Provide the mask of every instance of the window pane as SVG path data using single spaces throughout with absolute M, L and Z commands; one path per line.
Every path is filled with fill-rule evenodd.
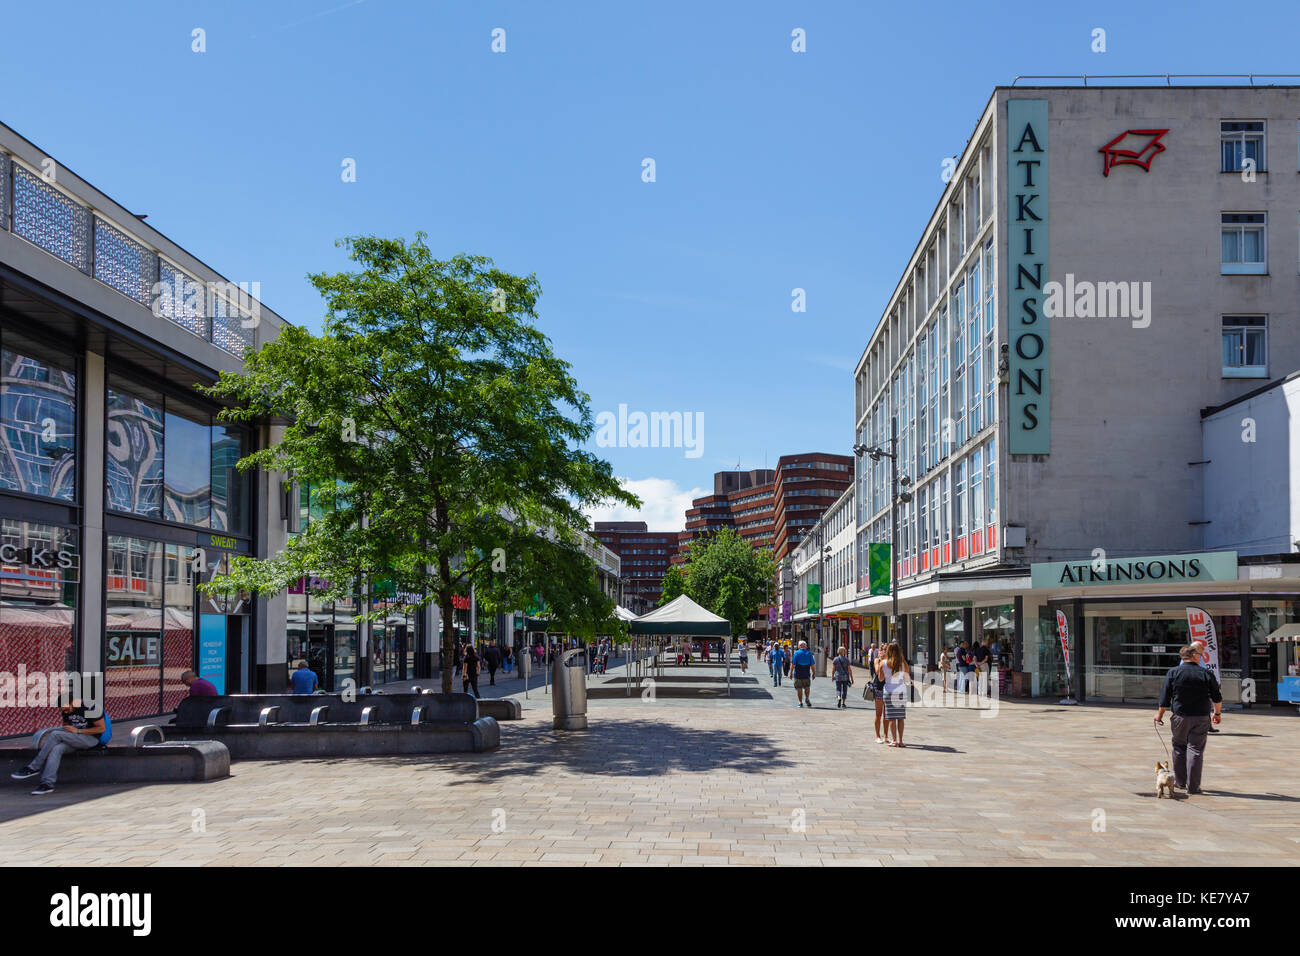
M 26 347 L 17 337 L 5 335 L 7 346 L 0 355 L 0 488 L 71 501 L 75 496 L 76 400 L 76 376 L 34 354 L 45 350 Z
M 1226 367 L 1237 366 L 1240 362 L 1240 358 L 1242 351 L 1242 340 L 1240 331 L 1225 331 L 1222 335 L 1222 364 Z
M 246 432 L 234 425 L 214 424 L 212 431 L 211 470 L 212 505 L 212 526 L 214 530 L 222 530 L 242 534 L 248 534 L 247 495 L 247 476 L 234 467 L 238 461 L 247 454 Z
M 1242 239 L 1243 261 L 1255 263 L 1263 261 L 1262 238 L 1262 231 L 1254 229 L 1249 229 L 1244 231 Z
M 164 543 L 123 536 L 109 535 L 105 587 L 106 612 L 105 647 L 105 682 L 111 717 L 122 720 L 161 713 L 162 638 L 165 547 Z
M 1266 365 L 1266 336 L 1264 330 L 1251 330 L 1245 332 L 1245 356 L 1244 365 L 1261 367 Z
M 110 388 L 108 392 L 108 409 L 106 431 L 106 476 L 108 508 L 151 517 L 161 517 L 161 491 L 163 479 L 163 419 L 161 407 Z
M 1240 241 L 1239 232 L 1235 229 L 1223 229 L 1222 235 L 1221 262 L 1230 263 L 1240 262 Z
M 211 468 L 211 432 L 208 416 L 197 413 L 180 414 L 172 411 L 172 403 L 169 399 L 165 420 L 164 515 L 166 520 L 205 527 L 210 525 Z
M 0 603 L 0 674 L 15 675 L 23 668 L 28 674 L 65 672 L 75 670 L 75 607 L 80 571 L 76 530 L 12 519 L 0 519 L 0 544 L 20 557 L 16 562 L 5 561 L 0 573 L 5 600 Z M 30 733 L 41 727 L 59 726 L 60 720 L 55 701 L 47 707 L 16 707 L 0 707 L 0 736 Z M 29 548 L 36 548 L 42 555 L 33 561 L 22 553 Z

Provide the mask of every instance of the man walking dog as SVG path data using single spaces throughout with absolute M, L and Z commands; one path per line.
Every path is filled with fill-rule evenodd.
M 1221 719 L 1222 697 L 1218 681 L 1210 670 L 1200 666 L 1198 649 L 1191 644 L 1180 649 L 1181 663 L 1167 672 L 1160 695 L 1158 711 L 1154 718 L 1155 724 L 1163 724 L 1164 711 L 1172 709 L 1171 728 L 1175 786 L 1192 794 L 1201 793 L 1202 762 L 1211 721 L 1217 725 Z

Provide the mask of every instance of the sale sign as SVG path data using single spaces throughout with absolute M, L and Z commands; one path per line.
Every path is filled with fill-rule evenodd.
M 1219 650 L 1216 631 L 1212 617 L 1201 608 L 1189 606 L 1186 609 L 1190 642 L 1199 648 L 1201 656 L 1200 661 L 1201 665 L 1209 669 L 1217 681 L 1221 680 L 1220 671 Z

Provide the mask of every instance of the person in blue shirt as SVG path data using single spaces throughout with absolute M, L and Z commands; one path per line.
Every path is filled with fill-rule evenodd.
M 91 749 L 108 743 L 112 736 L 111 722 L 105 710 L 97 717 L 88 716 L 83 700 L 65 700 L 60 706 L 63 727 L 39 731 L 33 739 L 33 746 L 38 747 L 38 755 L 31 764 L 11 774 L 12 779 L 21 780 L 40 774 L 40 782 L 32 795 L 46 795 L 53 792 L 62 758 L 67 752 Z
M 773 682 L 774 686 L 780 686 L 782 681 L 785 652 L 779 643 L 776 643 L 769 655 L 769 661 L 773 678 Z
M 299 661 L 298 668 L 291 676 L 292 694 L 311 694 L 315 692 L 318 686 L 318 677 L 315 672 L 309 669 L 307 661 Z
M 794 682 L 798 701 L 797 706 L 801 707 L 806 706 L 811 708 L 811 683 L 815 678 L 815 657 L 809 649 L 806 641 L 800 641 L 798 647 L 791 659 Z

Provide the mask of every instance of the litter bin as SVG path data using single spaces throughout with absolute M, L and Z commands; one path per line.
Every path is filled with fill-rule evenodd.
M 579 730 L 588 728 L 586 712 L 587 708 L 586 676 L 587 654 L 586 648 L 575 648 L 557 655 L 552 666 L 552 693 L 554 720 L 553 729 Z

